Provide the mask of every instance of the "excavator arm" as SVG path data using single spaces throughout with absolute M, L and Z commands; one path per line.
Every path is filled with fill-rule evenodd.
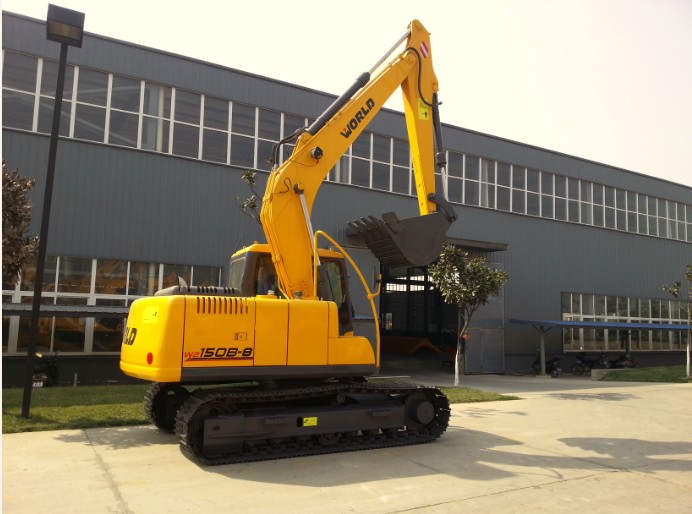
M 392 213 L 385 214 L 382 221 L 372 216 L 351 222 L 350 227 L 360 234 L 380 260 L 393 267 L 405 265 L 426 265 L 436 259 L 441 249 L 448 227 L 456 217 L 450 205 L 435 193 L 435 165 L 445 167 L 437 105 L 438 83 L 432 65 L 430 35 L 419 21 L 413 20 L 406 33 L 392 49 L 370 72 L 366 72 L 313 123 L 298 134 L 295 148 L 290 157 L 270 174 L 259 216 L 270 247 L 281 290 L 290 298 L 313 298 L 313 272 L 314 238 L 310 216 L 316 195 L 329 171 L 363 131 L 394 92 L 401 88 L 410 143 L 420 216 L 401 221 Z M 371 74 L 406 40 L 405 49 L 396 55 L 376 75 Z

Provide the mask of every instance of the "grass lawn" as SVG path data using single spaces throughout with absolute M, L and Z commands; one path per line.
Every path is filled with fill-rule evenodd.
M 2 432 L 7 434 L 21 432 L 120 426 L 145 424 L 149 423 L 143 411 L 143 396 L 149 385 L 119 385 L 41 388 L 33 389 L 29 420 L 20 416 L 23 393 L 23 389 L 2 389 Z M 452 403 L 465 403 L 517 399 L 517 397 L 485 392 L 467 388 L 442 388 Z
M 652 382 L 685 383 L 690 381 L 686 376 L 686 368 L 683 364 L 679 366 L 640 368 L 619 370 L 615 372 L 606 375 L 600 380 L 605 381 Z

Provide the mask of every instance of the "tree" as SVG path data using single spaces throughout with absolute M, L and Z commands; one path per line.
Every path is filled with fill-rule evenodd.
M 686 361 L 686 373 L 688 378 L 691 377 L 690 368 L 692 337 L 692 264 L 688 264 L 686 268 L 685 278 L 688 283 L 687 290 L 687 297 L 686 301 L 687 323 L 687 328 Z M 669 293 L 676 299 L 680 299 L 682 287 L 681 281 L 677 281 L 672 285 L 663 285 L 663 290 Z
M 245 171 L 240 179 L 246 183 L 252 194 L 252 195 L 248 197 L 241 203 L 239 197 L 235 198 L 236 203 L 243 213 L 260 223 L 259 212 L 258 212 L 261 208 L 261 202 L 260 195 L 257 189 L 256 172 L 250 171 Z
M 24 267 L 36 254 L 38 243 L 38 237 L 26 234 L 30 225 L 32 205 L 26 195 L 29 190 L 35 186 L 35 180 L 30 180 L 19 174 L 18 168 L 8 174 L 6 160 L 2 160 L 2 167 L 3 178 L 2 187 L 2 266 L 3 280 L 13 284 L 18 280 Z
M 459 371 L 465 349 L 465 336 L 473 315 L 479 307 L 486 304 L 492 296 L 497 296 L 509 277 L 505 271 L 489 268 L 485 259 L 479 258 L 470 259 L 468 253 L 452 245 L 446 245 L 437 262 L 429 267 L 429 275 L 440 291 L 446 303 L 457 306 L 458 312 L 458 322 L 457 345 L 455 361 L 455 386 L 459 386 Z

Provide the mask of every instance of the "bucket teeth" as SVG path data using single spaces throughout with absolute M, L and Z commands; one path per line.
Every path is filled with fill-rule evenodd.
M 438 212 L 423 216 L 404 219 L 400 220 L 393 212 L 383 214 L 382 219 L 372 216 L 363 217 L 349 222 L 348 225 L 356 234 L 360 236 L 376 257 L 386 266 L 393 268 L 425 266 L 435 261 L 439 256 L 446 238 L 447 229 L 451 223 L 443 214 Z

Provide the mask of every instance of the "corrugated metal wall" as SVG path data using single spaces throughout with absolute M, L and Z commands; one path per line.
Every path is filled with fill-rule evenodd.
M 244 244 L 263 238 L 258 224 L 240 213 L 234 197 L 245 198 L 250 193 L 240 178 L 243 170 L 199 161 L 64 139 L 59 146 L 48 252 L 52 254 L 99 257 L 195 265 L 224 266 L 232 252 Z M 511 276 L 505 291 L 505 318 L 560 318 L 560 292 L 567 291 L 664 298 L 660 285 L 679 279 L 686 264 L 692 261 L 692 244 L 470 207 L 457 206 L 459 218 L 450 232 L 451 237 L 509 244 L 507 252 L 494 252 L 492 260 L 502 263 Z M 96 36 L 87 36 L 83 49 L 70 50 L 70 62 L 291 113 L 315 117 L 335 96 L 221 67 Z M 447 148 L 688 203 L 692 196 L 690 188 L 600 164 L 455 127 L 444 126 Z M 335 184 L 325 184 L 314 206 L 314 224 L 341 240 L 346 238 L 346 221 L 365 215 L 395 210 L 402 218 L 417 213 L 414 198 Z M 43 182 L 48 145 L 48 136 L 3 130 L 3 157 L 24 174 Z M 57 45 L 46 45 L 43 23 L 3 13 L 3 47 L 57 59 Z M 508 356 L 533 354 L 538 336 L 529 328 L 506 325 L 506 349 Z M 397 137 L 406 137 L 402 114 L 382 111 L 367 130 Z M 42 189 L 31 193 L 36 207 L 35 226 L 39 219 Z M 554 352 L 560 347 L 557 330 L 547 338 Z M 362 255 L 368 269 L 375 262 Z

